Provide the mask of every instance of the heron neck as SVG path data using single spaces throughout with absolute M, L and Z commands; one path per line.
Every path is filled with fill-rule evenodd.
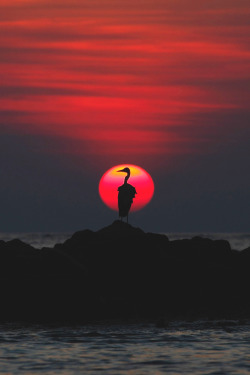
M 127 182 L 130 176 L 128 173 L 124 180 L 124 183 L 128 183 Z

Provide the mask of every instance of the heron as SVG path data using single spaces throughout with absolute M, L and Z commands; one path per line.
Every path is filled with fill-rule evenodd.
M 122 172 L 127 173 L 124 180 L 124 184 L 119 187 L 118 188 L 118 199 L 119 217 L 121 218 L 121 222 L 123 217 L 127 217 L 127 224 L 128 222 L 128 214 L 131 206 L 133 202 L 133 199 L 137 193 L 135 187 L 130 184 L 127 182 L 130 176 L 130 170 L 127 166 L 123 169 L 116 172 Z

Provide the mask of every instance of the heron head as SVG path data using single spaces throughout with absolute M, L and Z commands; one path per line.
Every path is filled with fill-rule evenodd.
M 124 172 L 130 175 L 130 169 L 127 167 L 124 168 L 124 169 L 116 171 L 119 172 Z

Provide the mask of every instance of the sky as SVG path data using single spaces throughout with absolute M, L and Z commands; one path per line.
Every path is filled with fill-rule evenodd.
M 150 173 L 155 183 L 155 194 L 149 205 L 130 216 L 130 223 L 147 231 L 168 232 L 250 232 L 250 5 L 249 0 L 123 0 L 0 0 L 0 155 L 1 181 L 0 188 L 1 218 L 0 232 L 54 232 L 74 231 L 87 228 L 95 230 L 112 223 L 118 215 L 104 205 L 98 194 L 98 183 L 104 172 L 115 165 L 127 163 L 138 165 Z

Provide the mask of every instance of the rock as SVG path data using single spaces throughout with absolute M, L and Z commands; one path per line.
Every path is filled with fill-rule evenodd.
M 241 256 L 245 258 L 250 258 L 250 247 L 247 248 L 241 251 Z
M 135 228 L 128 224 L 119 220 L 117 220 L 113 222 L 113 224 L 98 231 L 97 234 L 103 237 L 115 239 L 113 238 L 123 238 L 132 237 L 143 236 L 145 233 L 139 228 Z
M 250 312 L 249 294 L 250 276 L 249 269 L 250 261 L 248 248 L 242 252 L 232 251 L 228 242 L 223 240 L 217 241 L 196 237 L 190 240 L 169 241 L 165 235 L 149 233 L 123 222 L 115 221 L 114 223 L 96 232 L 88 230 L 79 231 L 62 244 L 55 245 L 53 249 L 49 248 L 38 250 L 18 240 L 0 243 L 0 288 L 1 298 L 0 321 L 9 320 L 20 320 L 46 322 L 83 322 L 95 319 L 134 317 L 163 319 L 180 317 L 197 318 L 204 316 L 223 316 L 244 313 L 246 317 Z
M 195 237 L 191 239 L 178 240 L 170 242 L 170 247 L 172 252 L 172 256 L 181 259 L 183 259 L 198 263 L 206 262 L 215 263 L 222 263 L 229 260 L 231 258 L 232 254 L 231 248 L 229 242 L 224 240 L 218 240 L 214 241 L 210 239 L 199 237 Z

